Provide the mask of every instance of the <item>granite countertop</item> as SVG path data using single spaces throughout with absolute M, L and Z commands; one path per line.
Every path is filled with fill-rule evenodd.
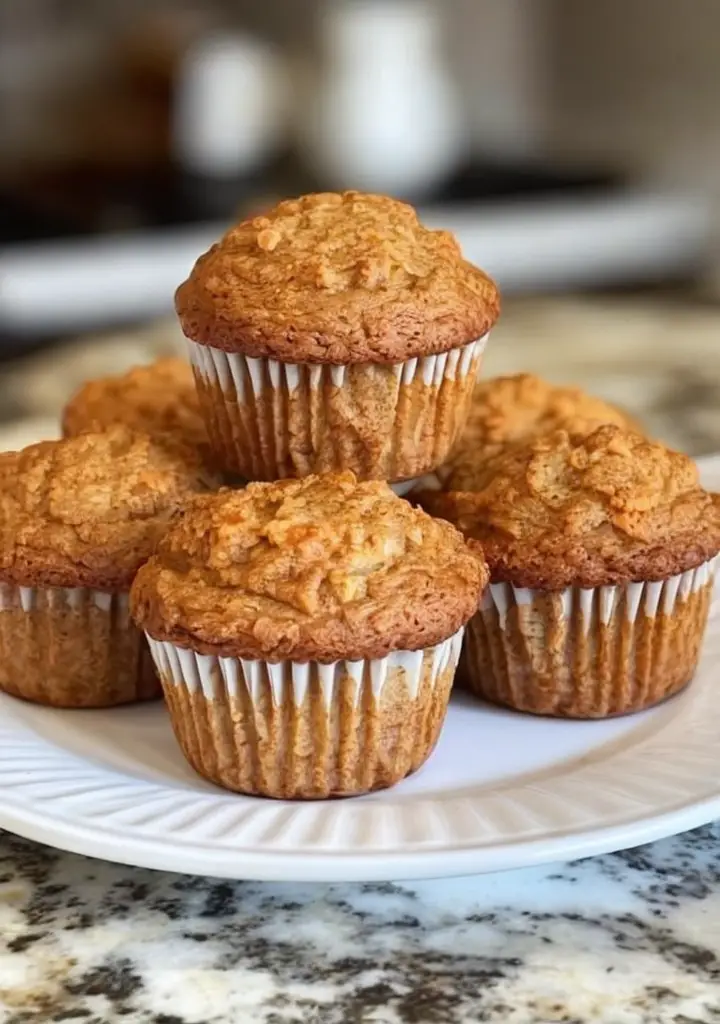
M 48 1024 L 52 1022 L 160 1024 L 469 1024 L 484 1021 L 506 1024 L 709 1024 L 720 1019 L 720 826 L 631 851 L 552 868 L 538 868 L 485 877 L 406 884 L 326 885 L 234 883 L 120 867 L 50 850 L 6 835 L 0 837 L 0 1020 L 5 1024 Z
M 720 1021 L 720 825 L 638 849 L 579 863 L 478 878 L 406 884 L 309 886 L 225 882 L 121 867 L 56 852 L 0 832 L 0 1024 L 49 1024 L 53 1022 L 156 1024 L 473 1024 L 484 1021 L 512 1024 L 709 1024 Z M 548 299 L 511 303 L 491 341 L 486 374 L 530 369 L 560 382 L 575 381 L 634 412 L 654 435 L 698 455 L 720 450 L 720 311 L 657 302 Z M 6 368 L 0 375 L 0 408 L 6 421 L 42 417 L 50 433 L 66 395 L 84 379 L 182 348 L 176 326 L 167 321 L 138 332 L 79 342 Z

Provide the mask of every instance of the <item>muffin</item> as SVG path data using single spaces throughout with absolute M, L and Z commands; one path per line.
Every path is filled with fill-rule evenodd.
M 148 365 L 137 366 L 123 374 L 89 381 L 74 396 L 65 407 L 62 418 L 63 436 L 70 437 L 90 431 L 100 431 L 115 424 L 121 424 L 152 436 L 166 435 L 197 449 L 207 458 L 209 451 L 208 437 L 201 414 L 192 369 L 187 362 L 179 358 L 167 357 Z
M 21 451 L 0 454 L 0 690 L 35 702 L 62 707 L 102 707 L 158 697 L 161 692 L 145 642 L 129 618 L 128 593 L 134 574 L 150 554 L 173 513 L 188 496 L 204 488 L 204 473 L 195 454 L 118 426 L 103 433 L 90 433 L 71 439 L 35 444 Z
M 474 493 L 429 494 L 426 505 L 458 525 L 487 558 L 492 582 L 476 616 L 468 626 L 463 664 L 464 679 L 479 696 L 523 711 L 571 718 L 599 718 L 642 710 L 685 688 L 694 674 L 708 614 L 720 537 L 720 501 L 700 488 L 696 465 L 686 456 L 611 424 L 588 434 L 556 433 L 513 448 L 495 459 L 480 488 Z
M 130 594 L 134 622 L 147 633 L 179 744 L 195 771 L 229 790 L 277 798 L 320 798 L 352 795 L 393 785 L 423 764 L 435 745 L 444 718 L 466 622 L 475 611 L 487 577 L 486 568 L 453 527 L 414 509 L 381 482 L 358 482 L 351 473 L 251 485 L 243 492 L 227 491 L 195 499 L 159 544 L 156 553 L 139 572 Z
M 526 441 L 558 429 L 565 429 L 573 433 L 586 433 L 606 423 L 642 432 L 636 423 L 626 412 L 576 387 L 556 386 L 533 374 L 524 373 L 489 379 L 479 383 L 475 389 L 465 430 L 439 475 L 447 490 L 474 490 L 469 484 L 479 465 L 496 455 L 510 444 Z
M 464 424 L 488 332 L 499 314 L 499 297 L 494 283 L 481 271 L 464 260 L 452 235 L 424 228 L 412 207 L 387 197 L 349 192 L 311 195 L 281 203 L 264 215 L 239 223 L 198 260 L 190 276 L 176 293 L 176 309 L 189 346 L 210 441 L 224 470 L 249 479 L 270 480 L 348 469 L 362 479 L 406 480 L 433 469 L 445 459 Z

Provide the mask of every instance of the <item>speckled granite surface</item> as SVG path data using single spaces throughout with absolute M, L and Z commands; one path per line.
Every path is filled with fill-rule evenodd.
M 479 878 L 396 885 L 279 885 L 223 882 L 158 873 L 89 861 L 0 834 L 0 1024 L 49 1024 L 53 1022 L 156 1024 L 467 1024 L 484 1021 L 512 1024 L 709 1024 L 720 1021 L 720 825 L 636 850 L 575 864 Z M 658 437 L 698 455 L 720 449 L 720 312 L 623 301 L 545 301 L 511 306 L 490 345 L 487 374 L 530 369 L 559 381 L 576 381 L 634 411 Z M 51 426 L 66 394 L 87 376 L 110 372 L 181 346 L 173 324 L 161 324 L 148 331 L 91 344 L 83 342 L 0 373 L 0 408 L 4 418 L 45 416 Z
M 516 1024 L 709 1024 L 720 1019 L 720 826 L 632 851 L 550 869 L 534 869 L 481 878 L 405 884 L 311 886 L 231 883 L 117 867 L 51 851 L 4 835 L 0 840 L 0 1018 L 4 1024 L 47 1024 L 51 1022 L 158 1024 L 469 1024 L 482 1021 Z

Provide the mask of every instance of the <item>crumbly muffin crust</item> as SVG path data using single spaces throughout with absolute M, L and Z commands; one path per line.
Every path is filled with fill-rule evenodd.
M 206 448 L 209 443 L 201 414 L 192 370 L 188 362 L 179 358 L 167 357 L 148 365 L 134 367 L 124 374 L 89 381 L 75 394 L 64 409 L 62 423 L 64 436 L 69 437 L 89 431 L 100 431 L 115 424 L 121 424 L 153 436 L 166 433 L 195 447 Z
M 137 624 L 157 640 L 166 640 L 202 653 L 277 661 L 288 659 L 328 661 L 382 657 L 393 650 L 414 650 L 433 645 L 455 633 L 475 611 L 488 577 L 484 563 L 469 551 L 460 534 L 448 524 L 431 518 L 394 495 L 386 483 L 359 483 L 351 472 L 264 484 L 250 484 L 244 492 L 225 491 L 195 499 L 159 544 L 156 553 L 138 574 L 131 592 L 131 610 Z
M 466 427 L 447 464 L 445 485 L 448 490 L 476 490 L 477 476 L 483 477 L 483 462 L 497 454 L 506 446 L 561 429 L 577 434 L 588 433 L 606 423 L 635 430 L 640 429 L 629 415 L 622 410 L 576 387 L 556 386 L 533 374 L 523 373 L 484 380 L 476 385 Z
M 422 504 L 430 511 L 455 523 L 487 557 L 493 582 L 507 581 L 517 586 L 553 590 L 571 586 L 591 587 L 646 580 L 661 580 L 695 567 L 716 555 L 720 549 L 720 499 L 700 488 L 697 468 L 689 457 L 613 425 L 606 425 L 589 434 L 568 434 L 565 430 L 510 448 L 490 462 L 476 492 L 425 493 Z
M 38 443 L 18 452 L 0 454 L 0 581 L 26 586 L 88 587 L 111 592 L 127 589 L 139 566 L 148 558 L 172 515 L 189 495 L 204 491 L 209 481 L 196 452 L 166 439 L 154 439 L 117 425 L 102 433 L 87 433 L 71 439 Z
M 446 351 L 485 335 L 499 315 L 499 293 L 489 277 L 463 259 L 456 239 L 449 232 L 425 229 L 411 206 L 384 196 L 349 192 L 313 194 L 282 202 L 265 214 L 239 223 L 198 260 L 189 278 L 176 292 L 176 307 L 184 333 L 195 342 L 252 356 L 277 358 L 282 361 L 345 364 L 364 362 L 397 363 L 416 356 Z

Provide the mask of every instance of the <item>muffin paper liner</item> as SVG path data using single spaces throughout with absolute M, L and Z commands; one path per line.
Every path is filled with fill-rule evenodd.
M 463 628 L 443 642 L 425 650 L 391 653 L 383 659 L 333 662 L 273 662 L 204 655 L 147 637 L 163 686 L 177 739 L 188 761 L 201 775 L 231 790 L 279 798 L 318 798 L 358 794 L 392 785 L 421 766 L 432 751 L 442 726 L 462 644 Z
M 718 559 L 714 558 L 698 567 L 660 582 L 641 582 L 594 588 L 570 588 L 552 593 L 500 583 L 489 585 L 479 610 L 468 625 L 462 667 L 462 678 L 476 694 L 488 700 L 533 713 L 566 717 L 592 718 L 623 714 L 652 706 L 682 689 L 694 675 L 709 609 Z
M 248 357 L 187 341 L 196 378 L 201 407 L 213 449 L 224 470 L 249 478 L 271 480 L 351 468 L 360 478 L 400 481 L 419 476 L 443 462 L 465 423 L 488 335 L 454 350 L 395 364 L 366 364 L 340 365 L 283 363 L 273 359 Z
M 130 618 L 127 593 L 114 594 L 86 588 L 21 587 L 0 582 L 0 690 L 33 702 L 67 708 L 104 707 L 158 698 L 163 694 L 143 634 L 134 626 Z

